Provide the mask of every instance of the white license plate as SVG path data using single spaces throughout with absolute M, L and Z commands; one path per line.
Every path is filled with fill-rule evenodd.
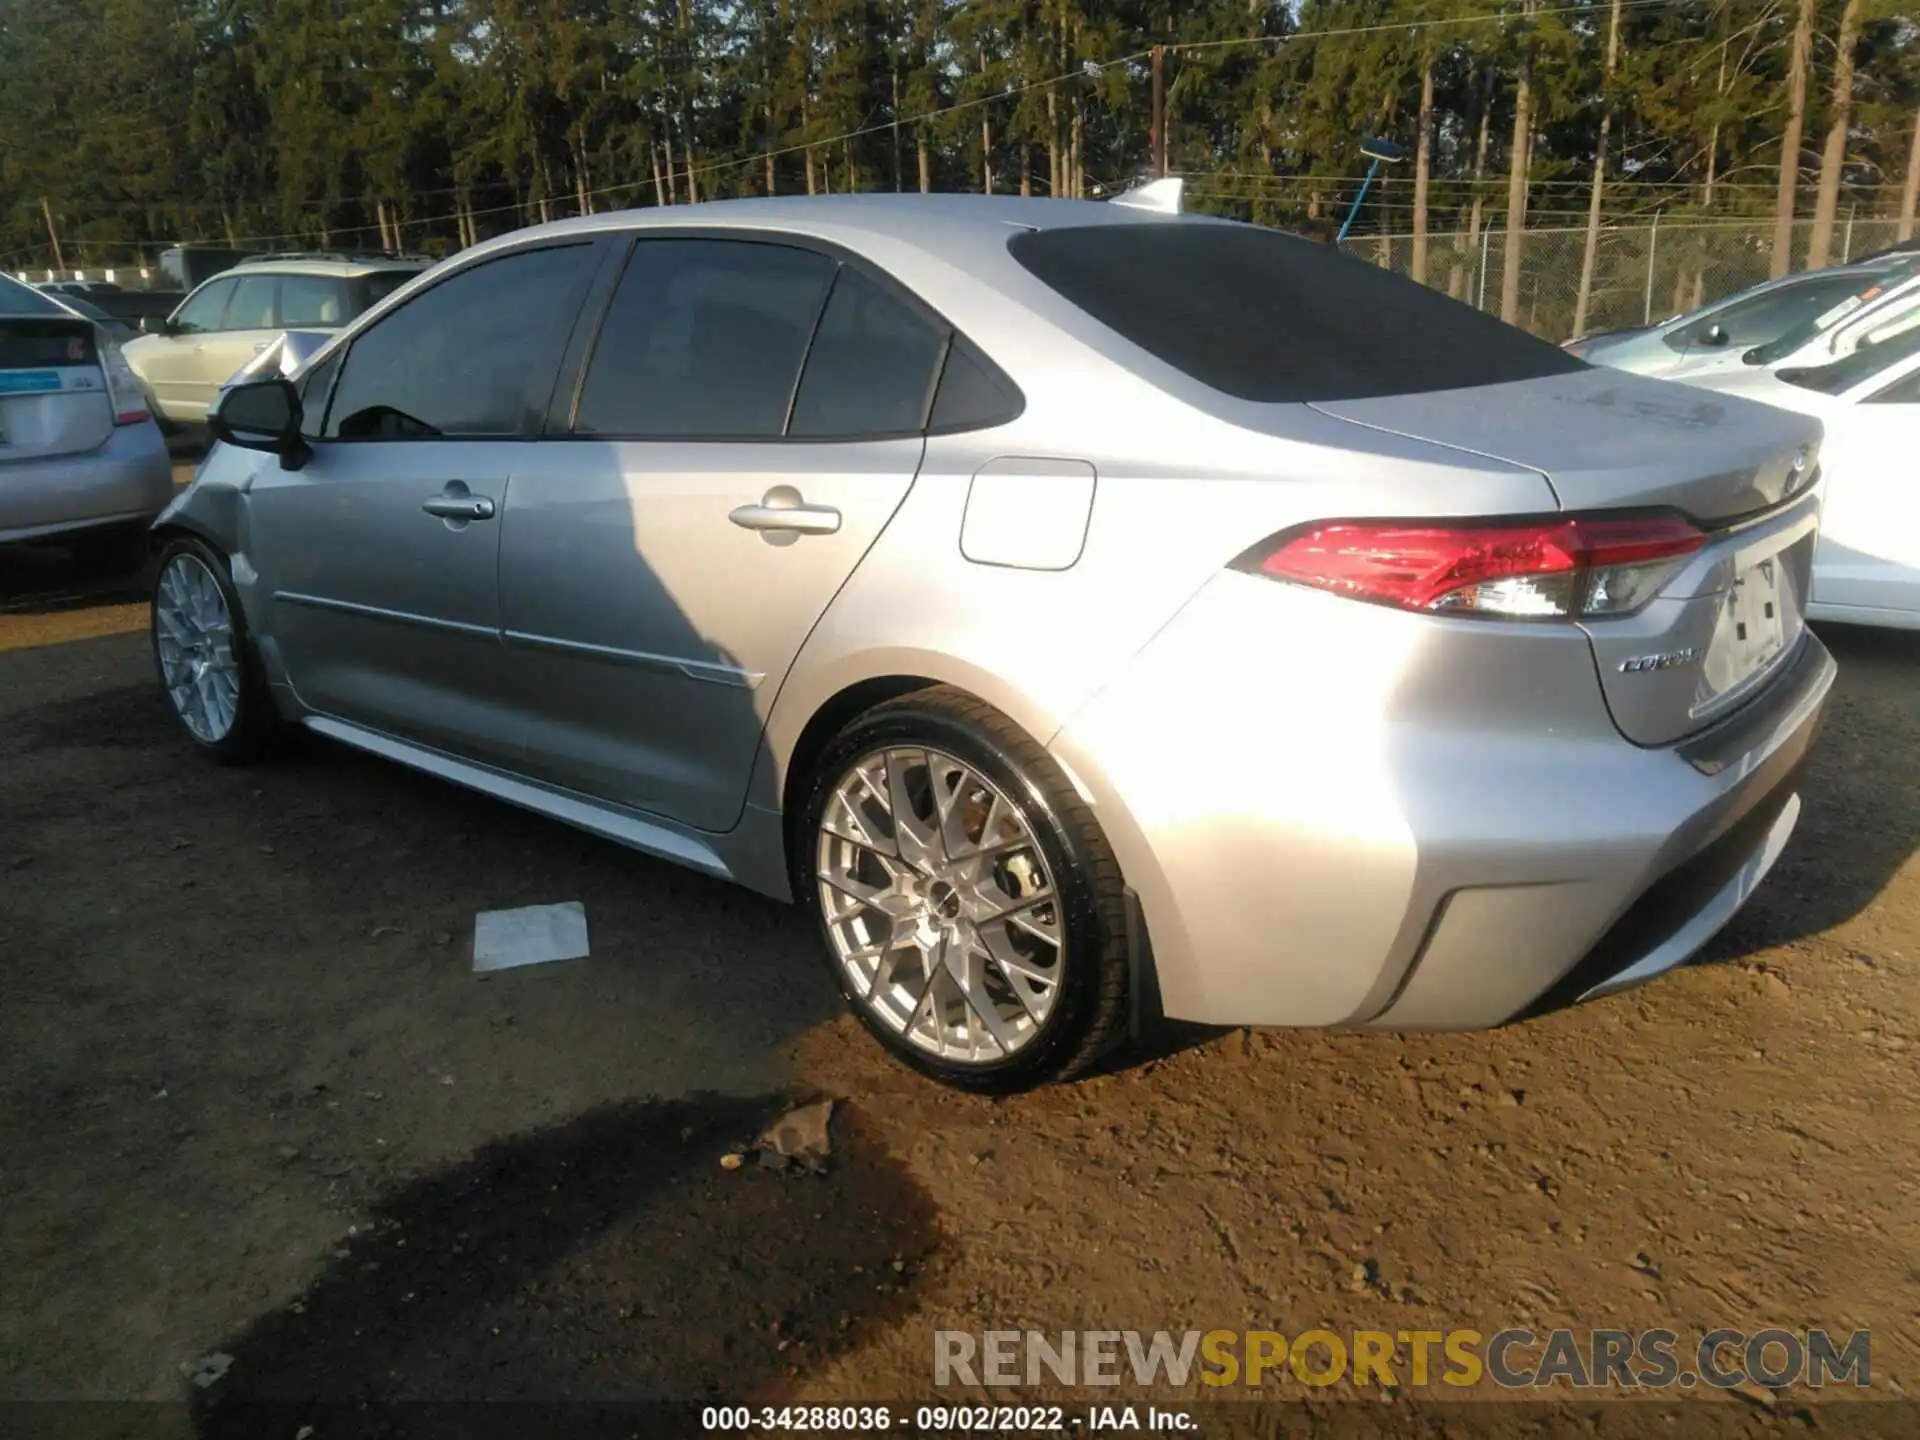
M 1736 681 L 1764 668 L 1785 646 L 1787 630 L 1786 610 L 1790 592 L 1781 561 L 1769 558 L 1741 573 L 1728 593 L 1716 640 L 1716 648 L 1723 647 L 1731 663 L 1727 668 Z

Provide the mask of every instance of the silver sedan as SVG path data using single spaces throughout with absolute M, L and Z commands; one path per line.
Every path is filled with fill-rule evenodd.
M 74 550 L 91 562 L 129 570 L 145 559 L 148 526 L 173 497 L 172 471 L 165 444 L 138 385 L 119 350 L 113 321 L 73 297 L 45 293 L 0 275 L 0 542 L 49 541 Z
M 1751 895 L 1795 827 L 1800 773 L 1835 667 L 1802 618 L 1820 505 L 1817 420 L 1601 368 L 1329 248 L 1247 225 L 1113 204 L 961 197 L 856 196 L 733 202 L 587 217 L 488 241 L 412 282 L 284 375 L 229 386 L 212 416 L 219 443 L 168 514 L 153 617 L 159 676 L 188 738 L 215 760 L 251 759 L 273 727 L 290 723 L 807 908 L 833 979 L 882 1045 L 947 1083 L 1001 1089 L 1079 1073 L 1154 1015 L 1233 1025 L 1479 1027 L 1642 980 L 1686 961 Z

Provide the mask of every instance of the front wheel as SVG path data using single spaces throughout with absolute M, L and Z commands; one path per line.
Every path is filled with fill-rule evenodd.
M 814 911 L 834 979 L 869 1031 L 900 1059 L 945 1083 L 972 1090 L 1009 1091 L 1081 1073 L 1125 1034 L 1128 958 L 1120 869 L 1092 815 L 1049 756 L 1007 717 L 963 692 L 938 686 L 883 705 L 858 718 L 832 742 L 817 768 L 804 811 L 806 829 L 795 845 L 796 892 Z
M 239 763 L 258 756 L 274 724 L 271 701 L 246 635 L 244 618 L 224 557 L 196 538 L 180 537 L 167 544 L 160 555 L 151 614 L 151 635 L 157 671 L 173 715 L 200 751 L 220 763 Z

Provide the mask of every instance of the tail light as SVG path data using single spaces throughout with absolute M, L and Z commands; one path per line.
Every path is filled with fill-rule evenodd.
M 114 413 L 114 424 L 120 426 L 141 423 L 151 418 L 150 409 L 129 364 L 117 343 L 103 338 L 100 359 Z
M 1631 518 L 1555 518 L 1537 521 L 1457 524 L 1327 521 L 1289 532 L 1239 558 L 1235 568 L 1365 601 L 1416 611 L 1513 619 L 1601 617 L 1628 614 L 1650 601 L 1683 560 L 1706 543 L 1705 533 L 1677 515 Z

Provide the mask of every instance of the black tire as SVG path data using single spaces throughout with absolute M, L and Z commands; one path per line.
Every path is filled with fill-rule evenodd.
M 940 685 L 882 704 L 855 719 L 828 745 L 809 780 L 792 848 L 795 896 L 813 917 L 824 961 L 846 1001 L 867 1028 L 897 1059 L 943 1083 L 975 1092 L 1007 1093 L 1078 1076 L 1126 1038 L 1129 966 L 1125 901 L 1121 869 L 1089 808 L 1045 751 L 1004 714 L 963 691 Z M 827 805 L 847 769 L 879 747 L 931 747 L 975 768 L 996 786 L 1033 833 L 1055 879 L 1065 940 L 1058 997 L 1034 1038 L 1006 1058 L 977 1064 L 945 1061 L 918 1047 L 870 1012 L 857 996 L 837 956 L 824 915 L 817 876 L 819 828 Z
M 164 544 L 155 563 L 155 601 L 150 628 L 150 644 L 164 703 L 181 731 L 201 754 L 221 765 L 246 764 L 261 757 L 282 727 L 247 629 L 244 612 L 232 583 L 229 563 L 219 551 L 194 536 L 175 536 Z M 169 694 L 160 655 L 159 590 L 175 557 L 190 556 L 210 571 L 223 597 L 231 625 L 231 646 L 240 677 L 238 700 L 233 722 L 225 735 L 211 741 L 193 732 Z

